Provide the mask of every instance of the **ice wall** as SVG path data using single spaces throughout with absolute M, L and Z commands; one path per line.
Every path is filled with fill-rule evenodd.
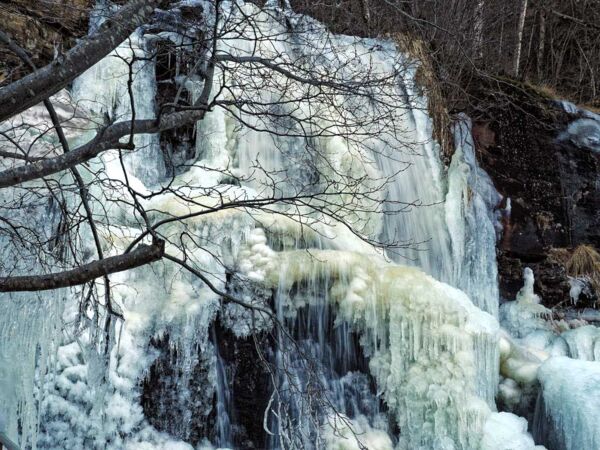
M 79 107 L 88 111 L 102 125 L 129 119 L 135 111 L 135 119 L 152 119 L 156 117 L 155 95 L 156 91 L 155 62 L 153 58 L 145 58 L 153 52 L 148 39 L 137 29 L 127 40 L 122 43 L 111 53 L 74 80 L 72 90 L 73 99 Z M 134 139 L 137 151 L 125 157 L 130 174 L 142 179 L 148 185 L 154 184 L 165 175 L 165 165 L 159 148 L 158 135 L 137 135 Z M 90 24 L 90 32 L 96 29 L 114 10 L 107 2 L 99 0 L 91 13 Z M 116 154 L 113 154 L 111 158 L 103 157 L 109 166 L 116 166 L 112 170 L 119 170 Z M 131 85 L 127 85 L 131 78 Z
M 57 337 L 62 333 L 62 314 L 71 295 L 66 289 L 45 293 L 0 293 L 0 416 L 4 418 L 3 431 L 14 441 L 20 434 L 22 447 L 34 446 L 39 422 L 38 403 L 45 394 L 44 390 L 37 390 L 33 387 L 43 378 L 48 368 L 48 360 L 57 348 Z M 64 249 L 66 243 L 57 230 L 61 220 L 61 205 L 58 198 L 36 194 L 43 190 L 44 182 L 34 181 L 12 189 L 0 189 L 1 214 L 6 221 L 0 229 L 0 271 L 4 274 L 26 275 L 33 272 L 48 271 L 68 265 Z M 21 148 L 29 150 L 32 157 L 44 157 L 60 153 L 58 139 L 51 130 L 52 126 L 48 113 L 42 105 L 37 105 L 0 125 L 2 145 L 10 145 L 10 139 L 19 143 Z M 76 112 L 64 90 L 51 98 L 57 115 L 63 123 L 64 132 L 68 139 L 74 140 L 91 129 L 89 122 L 81 113 Z M 65 192 L 61 199 L 64 204 L 71 205 L 77 195 L 71 192 Z M 9 167 L 9 158 L 2 158 L 0 164 L 3 169 Z M 26 204 L 21 208 L 14 208 L 14 204 Z M 16 235 L 11 230 L 17 230 Z
M 541 387 L 534 426 L 534 434 L 539 441 L 543 443 L 549 448 L 570 450 L 600 448 L 600 429 L 597 421 L 600 405 L 600 391 L 598 387 L 600 380 L 600 363 L 575 360 L 564 357 L 553 357 L 542 365 L 539 372 Z
M 445 210 L 447 227 L 450 237 L 452 253 L 452 278 L 446 281 L 467 293 L 475 305 L 497 317 L 499 304 L 498 273 L 496 255 L 496 244 L 500 213 L 497 208 L 501 198 L 488 174 L 478 165 L 475 152 L 475 146 L 471 132 L 471 121 L 466 115 L 460 115 L 454 127 L 455 149 L 448 172 L 448 191 L 446 195 Z
M 426 275 L 418 269 L 387 264 L 381 257 L 355 253 L 315 249 L 307 251 L 270 252 L 268 258 L 253 258 L 250 250 L 243 253 L 248 260 L 259 261 L 263 264 L 245 264 L 252 272 L 264 274 L 264 281 L 275 288 L 291 308 L 297 307 L 296 302 L 310 302 L 311 298 L 293 294 L 295 285 L 322 286 L 319 281 L 330 280 L 329 296 L 338 309 L 336 322 L 345 321 L 361 334 L 361 345 L 370 360 L 369 367 L 387 404 L 394 413 L 401 430 L 400 448 L 443 448 L 449 444 L 459 448 L 475 448 L 479 442 L 484 424 L 491 411 L 498 373 L 498 326 L 494 318 L 475 307 L 465 294 Z
M 501 324 L 512 336 L 506 334 L 501 340 L 501 363 L 500 370 L 503 378 L 500 384 L 498 397 L 506 408 L 513 411 L 525 411 L 531 415 L 533 434 L 537 442 L 544 444 L 547 448 L 560 450 L 598 447 L 598 428 L 593 418 L 597 409 L 598 395 L 597 385 L 600 329 L 579 319 L 554 319 L 551 311 L 540 304 L 540 297 L 534 293 L 534 273 L 527 267 L 524 271 L 524 285 L 517 295 L 516 301 L 504 303 L 500 309 Z

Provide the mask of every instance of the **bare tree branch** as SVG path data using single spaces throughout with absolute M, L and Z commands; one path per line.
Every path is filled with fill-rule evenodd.
M 21 166 L 0 172 L 0 189 L 53 174 L 85 162 L 107 150 L 117 148 L 134 149 L 131 143 L 124 144 L 119 143 L 119 139 L 130 134 L 133 129 L 134 134 L 152 133 L 171 129 L 200 119 L 205 115 L 205 110 L 192 110 L 190 111 L 172 113 L 164 116 L 159 120 L 150 119 L 146 120 L 139 120 L 134 122 L 126 121 L 115 123 L 100 131 L 94 139 L 76 149 L 56 157 L 36 161 L 35 163 Z
M 109 274 L 123 271 L 142 266 L 161 259 L 164 254 L 164 241 L 158 241 L 150 245 L 142 244 L 132 252 L 94 261 L 66 271 L 41 275 L 0 277 L 0 292 L 33 291 L 47 290 L 79 285 Z

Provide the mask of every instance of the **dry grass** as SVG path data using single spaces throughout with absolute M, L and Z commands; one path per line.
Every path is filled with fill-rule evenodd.
M 569 96 L 564 94 L 560 92 L 553 86 L 546 84 L 537 84 L 528 81 L 524 83 L 524 84 L 539 95 L 547 99 L 551 100 L 564 99 L 569 100 Z M 600 101 L 597 100 L 590 104 L 576 104 L 579 108 L 588 110 L 597 114 L 600 114 Z
M 553 262 L 561 265 L 566 266 L 571 256 L 571 252 L 566 248 L 551 248 L 548 254 L 548 259 Z
M 433 123 L 433 136 L 441 145 L 444 162 L 448 164 L 454 151 L 454 143 L 453 136 L 451 132 L 451 125 L 452 121 L 448 112 L 447 104 L 441 88 L 441 84 L 436 74 L 431 57 L 430 51 L 427 46 L 422 40 L 410 35 L 402 33 L 396 33 L 390 36 L 397 44 L 400 50 L 409 55 L 419 62 L 419 66 L 416 73 L 416 80 L 418 84 L 424 91 L 428 99 L 428 111 Z
M 525 82 L 525 85 L 534 91 L 541 96 L 547 99 L 554 100 L 565 97 L 556 90 L 556 88 L 547 84 L 537 84 L 530 82 Z
M 600 294 L 600 255 L 596 249 L 589 245 L 579 245 L 571 254 L 565 265 L 568 274 L 573 277 L 584 277 L 589 279 L 590 283 L 596 292 Z

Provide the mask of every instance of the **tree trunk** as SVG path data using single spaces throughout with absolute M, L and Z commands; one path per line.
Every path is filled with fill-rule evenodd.
M 519 75 L 520 62 L 521 56 L 523 35 L 526 15 L 527 13 L 527 8 L 528 0 L 522 0 L 519 18 L 518 27 L 516 48 L 515 50 L 514 69 L 513 67 L 515 78 Z
M 484 18 L 485 0 L 478 0 L 475 11 L 474 30 L 475 40 L 475 58 L 480 61 L 483 60 L 483 36 Z
M 539 40 L 537 56 L 537 60 L 538 80 L 541 81 L 543 72 L 543 61 L 545 48 L 546 32 L 546 21 L 545 12 L 542 8 L 540 11 L 540 19 Z

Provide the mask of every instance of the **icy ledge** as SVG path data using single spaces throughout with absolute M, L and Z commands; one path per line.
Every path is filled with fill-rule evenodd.
M 537 395 L 533 428 L 533 433 L 537 441 L 554 450 L 600 449 L 600 428 L 596 419 L 600 413 L 600 362 L 596 362 L 600 357 L 600 330 L 580 320 L 564 321 L 553 321 L 551 312 L 539 303 L 540 299 L 534 292 L 534 275 L 527 267 L 524 273 L 524 285 L 514 302 L 508 302 L 500 308 L 501 325 L 512 334 L 501 336 L 501 373 L 504 378 L 499 386 L 499 397 L 508 408 L 532 408 L 527 397 Z

